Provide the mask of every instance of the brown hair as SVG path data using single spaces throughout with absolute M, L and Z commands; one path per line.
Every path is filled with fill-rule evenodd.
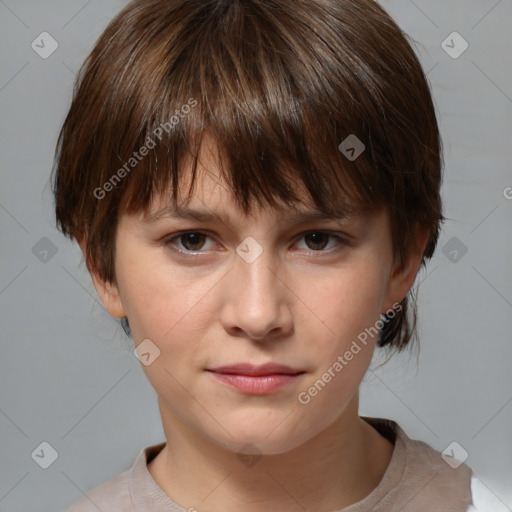
M 389 210 L 395 259 L 401 262 L 414 243 L 414 233 L 422 225 L 431 234 L 421 262 L 433 255 L 443 217 L 439 192 L 442 166 L 440 137 L 429 87 L 419 62 L 404 33 L 375 1 L 365 0 L 135 0 L 125 7 L 106 28 L 79 72 L 71 106 L 61 130 L 55 154 L 54 180 L 57 226 L 68 237 L 86 241 L 86 262 L 105 280 L 115 283 L 114 260 L 115 234 L 119 213 L 145 212 L 154 198 L 169 187 L 176 202 L 183 157 L 193 155 L 190 197 L 196 174 L 197 156 L 205 129 L 213 134 L 223 157 L 222 173 L 242 211 L 249 213 L 254 202 L 264 206 L 299 202 L 292 185 L 298 181 L 304 185 L 318 209 L 333 216 L 355 204 L 370 209 L 385 207 Z M 405 297 L 393 318 L 380 331 L 379 345 L 403 349 L 415 333 L 416 302 Z M 356 136 L 366 149 L 354 160 L 338 146 L 349 136 Z

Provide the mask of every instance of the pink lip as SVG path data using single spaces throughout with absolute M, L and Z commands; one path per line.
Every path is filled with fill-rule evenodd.
M 303 372 L 285 365 L 274 363 L 266 363 L 262 365 L 256 366 L 249 363 L 237 363 L 239 364 L 230 365 L 209 369 L 209 370 L 217 373 L 232 374 L 237 374 L 255 376 L 265 376 L 277 374 L 297 374 Z
M 235 388 L 244 393 L 256 395 L 268 394 L 277 391 L 293 381 L 305 372 L 288 367 L 284 365 L 273 363 L 268 363 L 258 366 L 247 363 L 242 363 L 233 365 L 224 366 L 207 370 L 213 374 L 219 380 Z

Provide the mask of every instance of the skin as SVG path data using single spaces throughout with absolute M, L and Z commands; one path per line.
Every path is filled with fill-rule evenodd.
M 165 218 L 148 223 L 148 215 L 120 215 L 116 238 L 115 284 L 104 282 L 91 270 L 96 289 L 108 312 L 116 317 L 128 317 L 135 345 L 148 338 L 160 349 L 160 356 L 143 369 L 157 394 L 167 445 L 147 467 L 157 484 L 181 507 L 214 512 L 281 510 L 285 512 L 338 510 L 364 498 L 378 485 L 390 461 L 394 446 L 358 416 L 358 389 L 372 358 L 376 336 L 306 405 L 298 402 L 298 394 L 309 389 L 361 333 L 407 294 L 415 279 L 428 233 L 418 232 L 417 247 L 400 267 L 393 262 L 388 213 L 384 210 L 340 220 L 317 221 L 293 225 L 286 220 L 291 208 L 261 209 L 247 218 L 237 209 L 233 197 L 221 179 L 213 143 L 207 139 L 201 150 L 198 183 L 189 207 L 216 212 L 227 219 L 203 222 Z M 263 363 L 278 362 L 306 372 L 284 388 L 263 396 L 247 395 L 219 381 L 205 369 L 240 362 Z M 250 235 L 264 250 L 254 262 L 248 264 L 235 250 Z M 327 231 L 351 240 L 347 246 L 328 236 L 311 239 L 310 231 Z M 250 468 L 240 460 L 239 451 L 263 454 Z M 170 239 L 179 231 L 207 232 L 191 244 L 186 237 Z M 150 206 L 149 215 L 170 204 L 164 194 Z M 312 210 L 306 194 L 301 210 Z

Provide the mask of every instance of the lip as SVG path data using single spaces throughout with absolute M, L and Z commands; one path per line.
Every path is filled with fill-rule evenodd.
M 237 364 L 219 367 L 207 370 L 217 379 L 243 393 L 254 395 L 261 395 L 273 393 L 292 383 L 305 372 L 288 366 L 276 363 L 268 363 L 257 366 L 248 363 Z
M 304 372 L 285 365 L 270 362 L 258 366 L 248 363 L 240 363 L 209 369 L 211 372 L 226 374 L 235 374 L 253 376 L 265 376 L 277 374 L 285 374 L 292 375 L 302 373 Z

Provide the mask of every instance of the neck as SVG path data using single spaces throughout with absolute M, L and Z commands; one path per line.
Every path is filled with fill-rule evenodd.
M 358 398 L 356 394 L 337 420 L 317 436 L 289 452 L 277 455 L 257 455 L 251 458 L 233 453 L 190 430 L 160 404 L 167 444 L 155 459 L 147 466 L 156 483 L 178 504 L 184 508 L 220 512 L 276 510 L 291 512 L 306 510 L 339 510 L 363 499 L 378 485 L 389 463 L 393 448 L 392 444 L 358 416 Z

